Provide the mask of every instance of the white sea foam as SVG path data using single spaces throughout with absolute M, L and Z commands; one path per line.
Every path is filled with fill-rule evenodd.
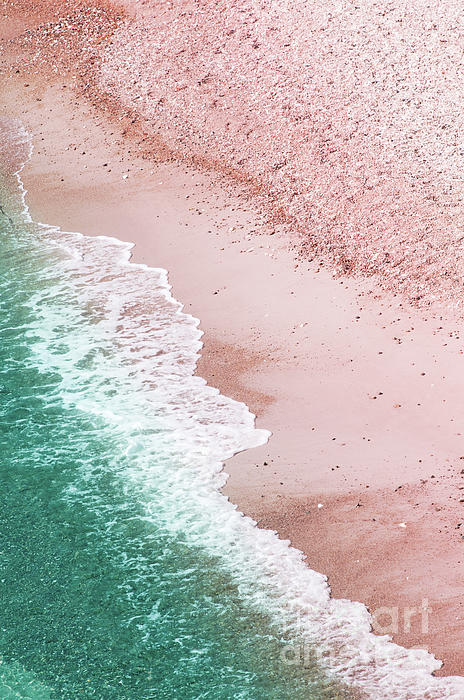
M 325 576 L 308 569 L 302 554 L 269 530 L 259 529 L 253 520 L 243 515 L 219 492 L 227 477 L 222 469 L 223 461 L 237 452 L 266 442 L 270 433 L 254 428 L 254 418 L 245 405 L 227 398 L 193 374 L 201 345 L 198 321 L 182 311 L 182 305 L 171 297 L 166 271 L 130 263 L 132 245 L 108 237 L 90 238 L 41 224 L 33 224 L 28 213 L 18 167 L 17 177 L 22 189 L 26 218 L 34 232 L 53 248 L 48 269 L 55 282 L 51 304 L 49 288 L 38 292 L 31 300 L 38 322 L 31 327 L 37 364 L 48 371 L 55 369 L 61 377 L 60 400 L 114 426 L 125 443 L 131 466 L 120 477 L 143 485 L 147 518 L 215 557 L 233 579 L 250 607 L 265 612 L 300 641 L 318 649 L 321 664 L 334 676 L 362 690 L 368 697 L 385 700 L 464 700 L 464 677 L 435 678 L 431 675 L 441 664 L 425 650 L 407 650 L 371 632 L 371 619 L 365 605 L 331 598 Z M 160 465 L 160 447 L 170 458 Z M 79 301 L 74 306 L 64 301 L 72 297 Z

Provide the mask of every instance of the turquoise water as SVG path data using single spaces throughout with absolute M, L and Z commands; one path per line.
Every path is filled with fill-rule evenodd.
M 217 512 L 222 502 L 211 496 L 211 483 L 222 481 L 218 459 L 233 452 L 240 441 L 256 445 L 268 436 L 254 430 L 251 417 L 243 406 L 229 402 L 198 380 L 189 380 L 200 340 L 196 324 L 170 299 L 162 271 L 132 270 L 126 265 L 127 249 L 110 240 L 91 241 L 32 224 L 25 215 L 15 181 L 4 174 L 0 200 L 14 222 L 0 215 L 0 471 L 2 502 L 0 537 L 0 575 L 2 602 L 0 609 L 0 698 L 157 698 L 335 698 L 348 697 L 318 670 L 281 662 L 287 636 L 266 611 L 265 593 L 223 556 L 220 550 L 239 546 L 237 529 L 228 529 L 227 519 L 238 517 L 234 510 Z
M 171 297 L 165 271 L 129 264 L 131 246 L 109 238 L 92 239 L 32 222 L 28 214 L 17 172 L 30 155 L 27 136 L 18 125 L 0 120 L 0 201 L 11 220 L 0 214 L 0 472 L 2 504 L 0 522 L 0 698 L 136 700 L 161 699 L 331 700 L 366 697 L 396 700 L 464 699 L 463 679 L 435 679 L 429 674 L 440 665 L 423 650 L 407 651 L 371 634 L 369 614 L 363 605 L 331 599 L 325 578 L 305 565 L 301 553 L 241 515 L 219 492 L 224 482 L 223 461 L 238 451 L 261 444 L 270 436 L 256 427 L 247 407 L 222 396 L 193 373 L 201 344 L 198 323 Z

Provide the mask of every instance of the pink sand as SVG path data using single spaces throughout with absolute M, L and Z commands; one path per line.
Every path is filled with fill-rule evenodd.
M 198 370 L 224 392 L 246 401 L 258 415 L 258 425 L 274 431 L 270 444 L 229 461 L 227 493 L 239 506 L 304 549 L 311 567 L 328 575 L 334 595 L 363 601 L 374 610 L 381 606 L 416 607 L 427 597 L 433 612 L 428 633 L 401 625 L 394 639 L 406 645 L 423 644 L 445 661 L 444 673 L 464 673 L 462 609 L 464 446 L 461 424 L 464 407 L 464 327 L 447 308 L 440 318 L 439 303 L 460 309 L 462 303 L 460 103 L 464 86 L 458 79 L 462 21 L 458 6 L 447 1 L 427 8 L 417 0 L 389 8 L 372 2 L 346 3 L 226 3 L 202 0 L 195 3 L 144 3 L 143 17 L 124 21 L 78 3 L 37 4 L 32 19 L 25 2 L 3 3 L 3 10 L 30 23 L 52 19 L 9 44 L 2 61 L 5 110 L 21 114 L 35 137 L 36 155 L 24 174 L 34 215 L 84 233 L 114 235 L 137 242 L 136 259 L 169 269 L 174 292 L 203 323 L 206 350 Z M 171 164 L 152 164 L 162 145 L 182 159 L 193 158 L 259 185 L 263 217 L 242 197 L 225 194 L 222 180 Z M 280 207 L 294 226 L 293 239 L 308 254 L 296 260 L 286 237 L 262 224 Z M 327 251 L 342 269 L 379 273 L 380 278 L 336 279 L 327 265 L 307 261 L 318 251 Z M 98 109 L 73 93 L 70 84 L 98 103 Z M 411 308 L 405 300 L 420 297 L 422 311 Z M 59 21 L 59 10 L 70 13 L 68 23 Z M 33 81 L 31 69 L 43 74 Z M 380 292 L 379 280 L 391 293 Z

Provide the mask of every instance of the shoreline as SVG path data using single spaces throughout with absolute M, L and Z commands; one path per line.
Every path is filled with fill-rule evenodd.
M 257 416 L 257 425 L 274 433 L 268 445 L 240 454 L 225 464 L 230 477 L 224 492 L 244 511 L 306 553 L 310 568 L 328 575 L 333 595 L 362 601 L 373 610 L 383 607 L 399 608 L 401 621 L 393 640 L 406 646 L 423 645 L 445 662 L 442 674 L 464 674 L 464 657 L 460 619 L 464 597 L 460 588 L 462 538 L 458 529 L 464 448 L 458 421 L 464 407 L 464 382 L 460 375 L 464 342 L 462 324 L 408 307 L 400 298 L 378 293 L 374 281 L 335 278 L 316 262 L 296 261 L 285 237 L 266 227 L 265 218 L 252 204 L 224 189 L 220 178 L 179 164 L 153 164 L 137 155 L 137 143 L 123 138 L 122 129 L 64 88 L 33 79 L 21 75 L 5 80 L 3 99 L 7 114 L 20 113 L 34 136 L 34 155 L 23 176 L 33 217 L 91 235 L 110 235 L 135 242 L 134 261 L 167 268 L 175 297 L 184 302 L 186 311 L 200 318 L 205 344 L 197 372 L 221 392 L 245 402 Z M 403 628 L 405 608 L 418 608 L 426 597 L 433 612 L 427 636 L 412 623 L 410 633 Z M 254 290 L 244 289 L 243 280 L 253 280 Z

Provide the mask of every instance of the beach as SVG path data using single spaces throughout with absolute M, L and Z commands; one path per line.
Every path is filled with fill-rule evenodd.
M 464 340 L 458 289 L 460 262 L 456 247 L 435 235 L 409 248 L 414 229 L 403 250 L 388 253 L 402 258 L 400 266 L 371 269 L 378 248 L 388 250 L 380 233 L 373 244 L 361 237 L 348 258 L 348 247 L 327 251 L 320 240 L 311 255 L 302 254 L 299 212 L 277 215 L 283 200 L 275 193 L 270 206 L 263 175 L 259 184 L 239 175 L 232 157 L 218 168 L 209 155 L 216 142 L 201 147 L 173 123 L 171 140 L 151 141 L 147 122 L 140 129 L 126 102 L 110 91 L 103 110 L 95 104 L 95 83 L 87 96 L 76 76 L 31 69 L 23 47 L 12 42 L 2 54 L 2 114 L 21 118 L 33 138 L 34 152 L 22 175 L 32 218 L 89 235 L 112 236 L 135 243 L 133 261 L 167 269 L 174 296 L 184 304 L 185 311 L 200 319 L 204 346 L 196 372 L 224 394 L 245 403 L 257 417 L 256 425 L 273 433 L 268 443 L 228 459 L 225 493 L 239 509 L 305 552 L 310 568 L 326 575 L 334 597 L 362 602 L 373 612 L 384 609 L 376 631 L 389 633 L 400 645 L 424 647 L 444 662 L 440 675 L 464 674 L 462 607 L 464 448 L 460 422 L 464 406 L 463 352 Z M 453 275 L 433 276 L 448 266 L 432 246 L 454 259 Z M 405 198 L 402 205 L 413 216 L 423 209 Z M 369 260 L 357 266 L 357 275 L 348 277 L 352 259 Z M 112 67 L 109 57 L 104 58 L 102 75 Z M 181 152 L 177 139 L 184 138 L 185 150 L 197 158 Z M 426 630 L 423 623 L 424 600 L 429 617 Z M 436 230 L 451 235 L 442 221 Z M 399 199 L 388 199 L 393 212 Z M 359 203 L 356 188 L 348 195 Z M 451 174 L 441 172 L 441 186 Z

